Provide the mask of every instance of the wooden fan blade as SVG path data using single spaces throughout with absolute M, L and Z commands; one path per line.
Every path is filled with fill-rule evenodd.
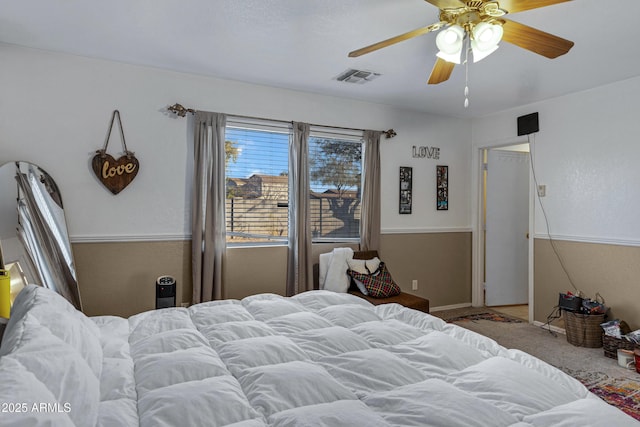
M 504 23 L 503 28 L 504 32 L 502 40 L 546 57 L 552 59 L 567 53 L 573 47 L 574 42 L 559 37 L 525 25 L 514 21 L 503 19 Z
M 439 8 L 440 9 L 455 9 L 460 8 L 465 6 L 464 2 L 460 0 L 424 0 L 427 2 Z
M 441 22 L 434 24 L 411 31 L 362 48 L 351 52 L 347 55 L 350 57 L 357 57 L 406 40 L 422 35 L 441 28 L 441 27 L 447 23 Z
M 437 60 L 433 68 L 427 84 L 438 84 L 445 81 L 449 79 L 455 66 L 455 64 L 444 60 L 438 57 Z
M 498 0 L 499 6 L 501 9 L 505 10 L 509 13 L 513 13 L 539 8 L 544 7 L 561 3 L 566 2 L 572 0 Z

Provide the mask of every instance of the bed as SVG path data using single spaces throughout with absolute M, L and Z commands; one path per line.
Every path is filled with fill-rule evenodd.
M 588 392 L 579 382 L 536 358 L 519 351 L 505 349 L 492 340 L 424 313 L 393 304 L 375 305 L 353 295 L 314 290 L 288 298 L 272 294 L 255 295 L 243 299 L 208 302 L 185 308 L 170 308 L 141 313 L 127 319 L 113 316 L 87 317 L 60 296 L 47 289 L 30 285 L 18 295 L 0 347 L 0 426 L 222 426 L 245 427 L 274 426 L 521 426 L 633 426 L 638 422 Z

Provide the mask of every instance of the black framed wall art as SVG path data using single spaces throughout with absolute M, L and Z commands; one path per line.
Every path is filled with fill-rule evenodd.
M 400 178 L 399 180 L 400 184 L 399 191 L 400 189 L 399 206 L 399 214 L 412 214 L 412 167 L 400 167 Z
M 438 165 L 436 168 L 436 175 L 437 206 L 437 210 L 442 211 L 448 210 L 448 166 Z

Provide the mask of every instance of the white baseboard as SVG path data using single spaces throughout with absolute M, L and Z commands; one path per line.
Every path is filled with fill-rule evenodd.
M 435 312 L 449 310 L 453 309 L 466 308 L 470 307 L 473 305 L 470 303 L 460 303 L 462 304 L 457 304 L 444 306 L 434 307 L 430 307 L 429 311 L 431 312 Z
M 538 321 L 534 321 L 533 324 L 534 326 L 543 327 L 546 329 L 549 329 L 554 332 L 567 335 L 565 329 L 556 326 L 550 325 L 546 325 L 548 324 Z

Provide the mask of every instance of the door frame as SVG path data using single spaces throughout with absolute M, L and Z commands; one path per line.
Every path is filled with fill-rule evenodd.
M 528 143 L 531 157 L 535 158 L 534 145 L 527 136 L 494 142 L 474 146 L 472 158 L 472 177 L 473 181 L 472 188 L 477 189 L 472 193 L 473 197 L 472 219 L 473 223 L 472 244 L 472 307 L 481 307 L 485 305 L 484 294 L 484 262 L 485 252 L 483 226 L 484 193 L 483 182 L 483 150 L 495 149 Z M 528 323 L 534 323 L 534 250 L 535 228 L 535 184 L 532 169 L 530 165 L 529 170 L 529 230 L 528 253 Z

